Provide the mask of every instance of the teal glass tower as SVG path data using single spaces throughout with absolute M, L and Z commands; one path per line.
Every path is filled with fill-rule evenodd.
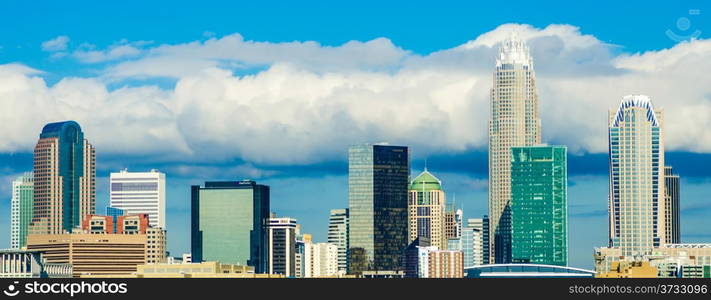
M 409 156 L 408 148 L 403 146 L 376 145 L 366 144 L 349 147 L 349 231 L 349 273 L 358 274 L 363 271 L 376 270 L 402 270 L 402 255 L 408 241 L 408 214 Z
M 198 186 L 192 186 L 191 193 L 191 244 L 192 258 L 194 262 L 213 261 L 218 261 L 222 263 L 253 266 L 256 273 L 266 273 L 268 266 L 268 238 L 267 234 L 270 208 L 269 187 L 265 185 L 260 185 L 253 181 L 244 181 L 206 182 L 204 187 Z
M 511 236 L 511 263 L 531 263 L 564 266 L 568 264 L 568 233 L 567 210 L 567 149 L 563 146 L 533 146 L 529 147 L 513 147 L 511 165 L 511 186 L 512 196 L 510 208 Z

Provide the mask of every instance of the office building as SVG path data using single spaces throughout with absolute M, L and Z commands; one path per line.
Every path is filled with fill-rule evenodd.
M 622 256 L 640 256 L 650 254 L 653 248 L 661 246 L 666 240 L 665 211 L 664 149 L 663 112 L 654 108 L 650 97 L 642 95 L 624 96 L 617 110 L 611 110 L 609 114 L 609 167 L 610 171 L 609 206 L 609 246 L 622 248 Z
M 419 263 L 420 259 L 420 247 L 429 247 L 430 245 L 429 240 L 425 237 L 418 237 L 408 245 L 404 251 L 404 278 L 419 278 L 421 274 L 420 273 L 420 269 L 421 267 Z
M 304 261 L 304 277 L 308 278 L 325 277 L 339 277 L 338 264 L 338 246 L 328 243 L 317 243 L 305 242 Z
M 296 250 L 296 239 L 297 223 L 296 219 L 290 218 L 279 218 L 273 217 L 269 219 L 268 235 L 269 249 L 269 274 L 281 274 L 287 277 L 296 277 L 296 262 L 295 258 Z
M 345 274 L 348 270 L 348 252 L 349 246 L 348 242 L 349 226 L 349 210 L 347 209 L 334 209 L 330 211 L 328 235 L 327 240 L 328 243 L 336 245 L 338 248 L 338 269 Z
M 19 249 L 26 246 L 26 238 L 28 233 L 29 225 L 32 219 L 33 212 L 34 190 L 34 175 L 30 172 L 23 175 L 15 179 L 12 183 L 11 214 L 10 221 L 11 225 L 10 235 L 11 249 Z
M 270 208 L 269 187 L 265 185 L 260 185 L 253 181 L 246 180 L 235 182 L 231 181 L 223 182 L 206 182 L 204 187 L 198 186 L 192 186 L 191 197 L 191 253 L 193 262 L 216 261 L 227 264 L 245 265 L 254 267 L 256 273 L 268 273 L 268 264 L 269 246 L 267 232 L 267 226 Z
M 491 104 L 489 126 L 489 190 L 490 243 L 491 261 L 501 263 L 506 257 L 510 257 L 507 235 L 500 235 L 510 231 L 509 222 L 505 216 L 511 200 L 511 147 L 531 146 L 540 144 L 541 140 L 540 120 L 535 75 L 532 58 L 526 42 L 520 39 L 514 34 L 503 42 L 499 50 L 494 75 L 494 83 L 491 93 Z
M 462 237 L 462 245 L 463 259 L 465 268 L 477 265 L 481 265 L 488 262 L 485 258 L 485 246 L 488 246 L 488 242 L 485 238 L 485 218 L 471 218 L 467 220 L 467 226 L 463 228 Z
M 33 234 L 29 235 L 27 249 L 31 251 L 40 251 L 45 253 L 44 257 L 48 263 L 72 264 L 73 277 L 79 277 L 83 274 L 112 275 L 128 275 L 136 272 L 136 266 L 147 263 L 147 234 L 102 234 L 80 233 L 68 233 L 64 234 L 37 235 Z
M 112 207 L 108 206 L 110 207 L 106 207 L 105 211 L 105 215 L 111 217 L 114 224 L 116 224 L 118 221 L 118 217 L 126 215 L 126 213 L 124 210 L 117 208 Z
M 95 176 L 96 172 L 95 155 L 95 149 L 84 137 L 79 124 L 73 121 L 51 123 L 44 126 L 34 150 L 34 191 L 33 214 L 29 232 L 37 234 L 58 234 L 69 232 L 81 225 L 83 217 L 95 212 Z
M 400 271 L 403 251 L 408 244 L 408 195 L 409 173 L 410 166 L 408 148 L 400 146 L 376 145 L 355 145 L 349 148 L 349 256 L 349 274 L 360 274 L 366 270 L 377 270 Z
M 454 205 L 452 205 L 445 209 L 444 218 L 444 224 L 445 240 L 457 240 L 461 238 L 462 227 L 463 223 L 463 211 L 460 209 L 456 209 Z
M 409 209 L 409 242 L 415 241 L 418 237 L 423 237 L 428 239 L 432 245 L 444 249 L 447 245 L 447 237 L 445 233 L 445 215 L 446 202 L 445 194 L 441 186 L 441 181 L 425 169 L 425 170 L 412 181 L 409 188 L 408 211 Z
M 165 174 L 154 170 L 147 172 L 129 172 L 126 168 L 117 173 L 113 172 L 110 175 L 110 206 L 122 210 L 127 214 L 149 214 L 150 227 L 158 227 L 166 229 L 166 189 L 165 191 L 166 178 Z
M 673 173 L 673 168 L 670 166 L 665 166 L 664 175 L 665 173 L 665 196 L 664 200 L 665 222 L 665 244 L 677 244 L 681 243 L 680 218 L 680 179 L 679 175 Z
M 568 260 L 567 184 L 567 149 L 563 146 L 534 146 L 530 147 L 512 147 L 510 220 L 511 224 L 511 258 L 504 261 L 516 263 L 530 263 L 563 266 L 567 266 Z

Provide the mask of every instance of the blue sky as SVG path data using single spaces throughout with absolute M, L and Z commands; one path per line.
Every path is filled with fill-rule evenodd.
M 711 241 L 708 194 L 711 139 L 704 129 L 711 124 L 711 76 L 702 72 L 711 60 L 711 18 L 703 17 L 711 11 L 707 1 L 582 3 L 517 1 L 481 3 L 466 1 L 364 1 L 334 4 L 323 1 L 195 2 L 94 1 L 56 2 L 3 1 L 0 5 L 0 27 L 6 28 L 0 38 L 0 100 L 6 109 L 0 115 L 0 180 L 0 210 L 9 211 L 9 180 L 32 167 L 31 150 L 43 123 L 65 119 L 79 120 L 89 140 L 98 146 L 98 207 L 103 209 L 108 201 L 108 173 L 125 167 L 136 171 L 157 168 L 168 174 L 169 250 L 176 255 L 189 250 L 189 186 L 211 180 L 252 178 L 272 186 L 272 208 L 280 215 L 296 217 L 317 240 L 325 240 L 329 208 L 347 207 L 347 146 L 354 143 L 387 141 L 412 146 L 414 175 L 422 169 L 427 158 L 429 169 L 442 179 L 450 200 L 455 195 L 467 218 L 486 214 L 486 128 L 488 92 L 498 39 L 516 29 L 529 41 L 537 69 L 545 142 L 569 146 L 570 265 L 592 268 L 592 247 L 606 245 L 607 169 L 605 136 L 607 109 L 615 108 L 624 94 L 647 93 L 666 112 L 667 160 L 682 177 L 682 237 L 685 242 Z M 0 230 L 0 243 L 8 243 L 8 230 Z M 7 228 L 8 217 L 1 217 L 0 228 Z M 37 114 L 36 107 L 49 108 Z

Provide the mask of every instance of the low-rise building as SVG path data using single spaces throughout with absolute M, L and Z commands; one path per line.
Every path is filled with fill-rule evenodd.
M 41 252 L 37 251 L 13 250 L 0 250 L 0 278 L 68 278 L 72 277 L 72 265 L 65 263 L 52 263 L 46 262 Z

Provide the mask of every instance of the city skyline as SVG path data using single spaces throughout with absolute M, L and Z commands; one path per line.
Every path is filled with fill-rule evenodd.
M 191 36 L 177 35 L 165 40 L 128 34 L 126 43 L 116 31 L 96 41 L 67 26 L 34 37 L 38 40 L 0 39 L 0 72 L 3 101 L 18 116 L 0 115 L 4 122 L 22 127 L 1 129 L 0 153 L 2 210 L 7 212 L 0 225 L 9 229 L 10 181 L 32 169 L 31 149 L 41 126 L 52 121 L 76 120 L 97 150 L 97 213 L 108 204 L 108 177 L 110 172 L 158 169 L 168 176 L 167 203 L 169 246 L 172 255 L 188 252 L 189 186 L 209 180 L 240 180 L 249 178 L 272 187 L 272 212 L 298 219 L 304 232 L 313 233 L 316 241 L 326 241 L 329 210 L 347 207 L 347 147 L 353 144 L 386 141 L 412 149 L 411 174 L 419 174 L 426 165 L 441 180 L 449 198 L 455 196 L 467 219 L 487 214 L 486 122 L 488 94 L 497 45 L 495 41 L 514 28 L 531 44 L 539 88 L 544 143 L 569 146 L 570 265 L 591 268 L 592 247 L 606 245 L 607 195 L 606 110 L 616 106 L 623 95 L 638 93 L 650 94 L 657 107 L 665 108 L 667 162 L 681 178 L 681 242 L 711 241 L 705 216 L 711 209 L 706 197 L 711 175 L 700 167 L 711 161 L 707 140 L 703 132 L 708 91 L 704 74 L 698 74 L 708 63 L 705 34 L 695 41 L 670 41 L 663 28 L 675 29 L 675 20 L 688 14 L 688 8 L 658 14 L 659 32 L 643 44 L 630 33 L 613 35 L 586 20 L 579 21 L 556 17 L 545 23 L 529 19 L 504 19 L 468 30 L 454 29 L 458 37 L 438 42 L 425 34 L 416 42 L 387 30 L 377 35 L 346 34 L 346 41 L 320 35 L 275 38 L 239 27 L 205 28 Z M 170 62 L 186 53 L 195 53 L 195 74 L 146 74 L 140 67 L 153 62 L 157 71 L 171 71 L 159 62 Z M 22 113 L 32 110 L 23 97 L 36 98 L 34 105 L 46 105 L 48 113 L 26 118 Z M 277 79 L 312 88 L 316 95 L 289 85 L 280 86 L 288 95 L 275 91 Z M 404 109 L 402 116 L 381 117 L 368 108 L 380 107 L 384 110 Z M 209 91 L 234 89 L 250 97 L 218 96 Z M 253 99 L 264 99 L 280 109 L 268 113 Z M 215 104 L 214 110 L 194 110 L 197 99 Z M 229 118 L 218 112 L 232 103 L 247 109 L 227 110 Z M 236 137 L 251 133 L 251 146 Z M 702 29 L 706 21 L 691 18 L 692 24 Z M 316 60 L 291 55 L 303 50 Z M 18 44 L 29 50 L 26 56 L 14 49 Z M 9 245 L 9 233 L 6 229 L 0 239 Z M 232 52 L 235 56 L 214 53 L 215 49 Z M 342 64 L 342 57 L 352 57 L 350 64 Z M 245 121 L 225 127 L 232 119 Z M 411 88 L 401 82 L 417 85 L 422 89 Z M 272 92 L 248 94 L 256 89 Z M 82 43 L 95 43 L 94 48 L 86 47 Z M 319 103 L 332 103 L 333 110 Z M 254 56 L 255 47 L 264 55 Z

